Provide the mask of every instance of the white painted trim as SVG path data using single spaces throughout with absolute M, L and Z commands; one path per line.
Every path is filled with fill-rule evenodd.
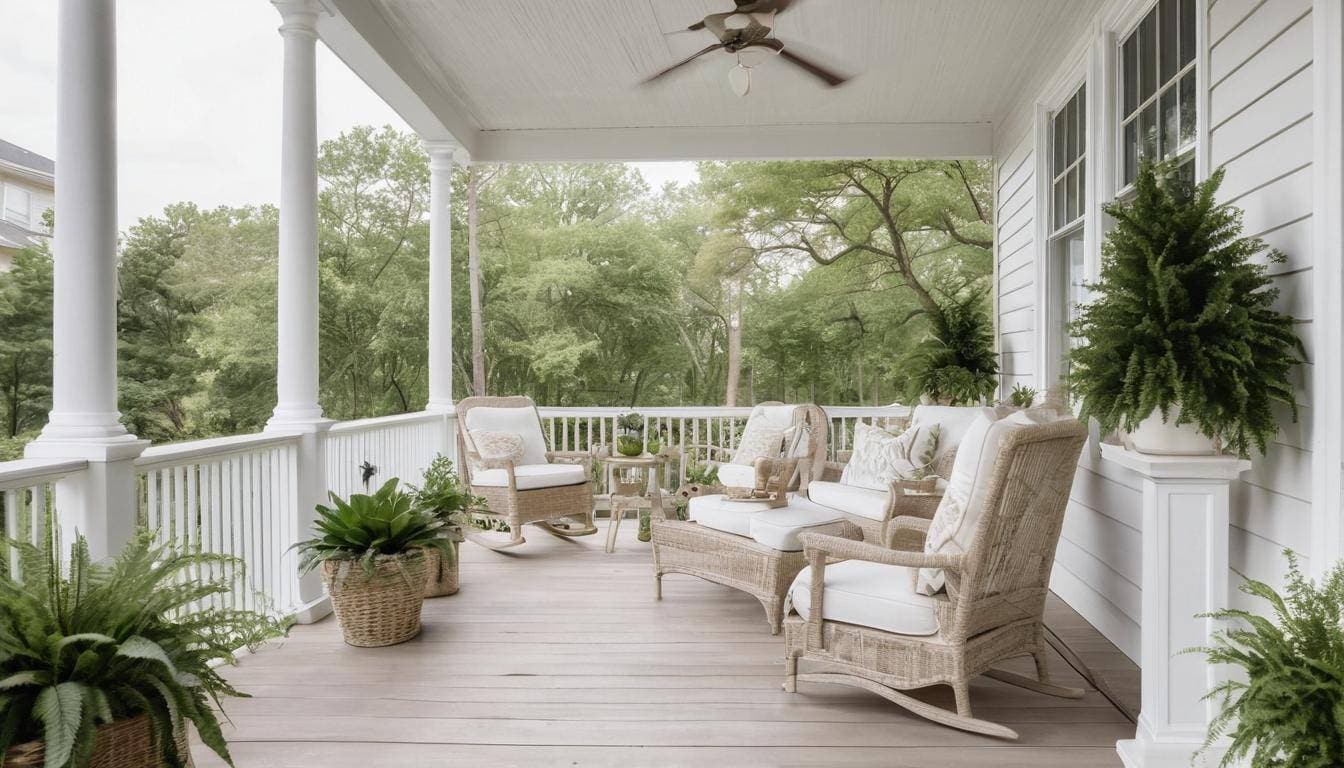
M 1311 572 L 1320 575 L 1344 555 L 1344 491 L 1340 490 L 1344 472 L 1344 316 L 1339 296 L 1344 295 L 1344 96 L 1340 83 L 1344 80 L 1344 12 L 1338 0 L 1313 0 L 1314 164 L 1313 246 L 1315 251 L 1312 330 L 1317 351 L 1312 380 L 1313 459 Z
M 607 161 L 661 161 L 715 159 L 731 160 L 873 158 L 987 158 L 993 155 L 993 130 L 989 123 L 912 123 L 908 124 L 821 124 L 785 126 L 645 127 L 599 129 L 481 130 L 471 157 L 477 162 Z
M 1053 257 L 1050 238 L 1053 212 L 1052 137 L 1051 114 L 1056 111 L 1060 103 L 1055 97 L 1048 102 L 1037 102 L 1032 126 L 1035 176 L 1034 259 L 1036 362 L 1034 374 L 1036 388 L 1041 391 L 1054 392 L 1050 360 L 1054 346 L 1053 331 L 1059 307 L 1052 307 Z

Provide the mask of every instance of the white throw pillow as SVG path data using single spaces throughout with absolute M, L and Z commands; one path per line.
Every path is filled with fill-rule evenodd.
M 535 465 L 548 463 L 547 454 L 548 449 L 535 408 L 526 406 L 506 407 L 483 406 L 472 408 L 466 412 L 463 426 L 469 431 L 481 430 L 497 432 L 513 432 L 523 439 L 524 453 L 521 463 Z
M 940 429 L 937 424 L 927 427 L 913 426 L 897 436 L 881 428 L 860 422 L 855 425 L 853 453 L 842 473 L 841 484 L 886 491 L 893 481 L 917 479 L 926 474 L 936 455 Z
M 749 420 L 730 463 L 752 466 L 757 458 L 774 458 L 779 457 L 786 429 L 769 424 L 761 420 Z
M 516 465 L 522 460 L 525 451 L 523 437 L 517 433 L 474 429 L 467 432 L 481 460 L 512 460 Z M 478 473 L 486 469 L 478 462 L 472 461 L 471 472 Z
M 947 488 L 931 522 L 925 540 L 924 552 L 932 554 L 959 554 L 968 551 L 973 542 L 977 527 L 985 512 L 985 500 L 1003 441 L 1016 430 L 1054 419 L 1043 413 L 1017 412 L 1001 420 L 993 420 L 993 409 L 987 409 L 971 425 L 962 438 Z M 942 569 L 924 568 L 919 571 L 916 588 L 921 594 L 932 595 L 944 588 L 945 575 Z
M 1006 414 L 997 414 L 993 408 L 977 406 L 953 406 L 919 405 L 912 412 L 911 426 L 928 427 L 937 423 L 941 430 L 937 454 L 939 458 L 950 452 L 955 452 L 970 427 L 980 415 L 985 415 L 992 421 L 1001 418 Z

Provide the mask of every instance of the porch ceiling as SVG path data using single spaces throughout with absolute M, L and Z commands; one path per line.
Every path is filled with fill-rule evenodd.
M 745 99 L 732 95 L 726 81 L 732 58 L 716 51 L 651 86 L 640 86 L 641 79 L 713 41 L 708 32 L 669 34 L 706 15 L 732 8 L 728 0 L 324 0 L 332 15 L 321 22 L 322 39 L 425 136 L 457 139 L 479 160 L 690 159 L 717 157 L 940 156 L 989 154 L 993 126 L 1054 61 L 1041 53 L 1068 47 L 1097 7 L 1097 0 L 800 0 L 777 21 L 777 37 L 855 77 L 833 91 L 784 61 L 768 61 L 754 70 L 753 92 Z

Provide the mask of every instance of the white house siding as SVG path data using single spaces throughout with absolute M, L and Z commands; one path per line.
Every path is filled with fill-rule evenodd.
M 1243 209 L 1246 229 L 1285 253 L 1288 260 L 1271 268 L 1281 294 L 1279 308 L 1301 320 L 1300 332 L 1312 360 L 1312 306 L 1313 110 L 1311 0 L 1210 0 L 1207 9 L 1207 112 L 1201 117 L 1208 129 L 1205 149 L 1211 167 L 1226 167 L 1223 198 Z M 1051 587 L 1130 657 L 1138 661 L 1141 593 L 1141 503 L 1138 477 L 1101 460 L 1093 445 L 1088 445 L 1076 476 Z M 997 306 L 1004 392 L 1020 381 L 1042 389 L 1036 357 L 1036 269 L 1021 266 L 1046 257 L 1045 243 L 1035 243 L 1033 219 L 1047 211 L 1034 201 L 1034 124 L 1039 93 L 1032 93 L 1003 124 L 995 143 L 999 184 Z M 1254 456 L 1253 469 L 1233 488 L 1230 568 L 1273 584 L 1281 581 L 1284 547 L 1308 554 L 1311 534 L 1311 364 L 1298 371 L 1295 380 L 1302 409 L 1295 424 L 1284 414 L 1280 436 L 1265 456 Z M 1112 162 L 1098 122 L 1091 127 L 1090 163 Z M 1099 47 L 1108 32 L 1101 22 L 1129 0 L 1118 0 L 1101 11 L 1093 34 Z M 1089 96 L 1110 90 L 1092 81 Z M 1243 596 L 1234 591 L 1236 604 L 1245 605 Z M 1228 573 L 1234 588 L 1241 577 Z

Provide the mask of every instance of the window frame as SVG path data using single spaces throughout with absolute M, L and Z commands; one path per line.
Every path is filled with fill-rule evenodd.
M 0 213 L 0 218 L 27 229 L 32 229 L 32 218 L 33 195 L 31 191 L 12 183 L 5 183 L 4 192 Z M 18 221 L 10 217 L 11 209 L 11 198 L 16 192 L 26 196 L 23 214 L 24 220 Z

